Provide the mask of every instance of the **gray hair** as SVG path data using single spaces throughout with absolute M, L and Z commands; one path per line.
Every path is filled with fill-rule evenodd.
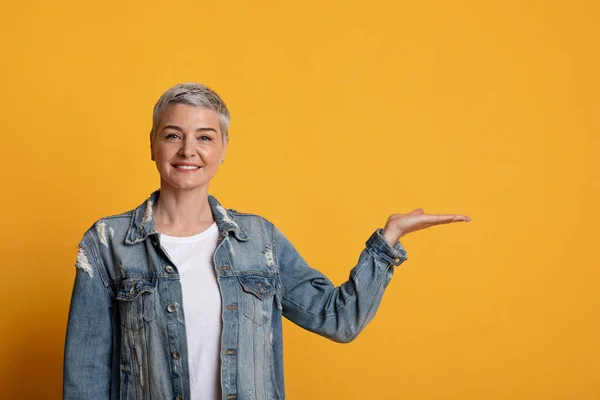
M 218 94 L 206 86 L 198 83 L 183 83 L 175 86 L 164 92 L 154 106 L 153 115 L 152 128 L 150 134 L 151 147 L 156 136 L 162 113 L 167 106 L 175 104 L 183 104 L 212 110 L 217 113 L 223 141 L 227 142 L 229 137 L 228 133 L 228 129 L 230 121 L 230 114 L 224 101 L 220 98 Z

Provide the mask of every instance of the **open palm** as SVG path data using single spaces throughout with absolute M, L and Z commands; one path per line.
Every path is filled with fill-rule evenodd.
M 423 209 L 418 208 L 407 214 L 394 214 L 389 217 L 382 233 L 390 245 L 394 245 L 401 237 L 409 233 L 436 225 L 445 224 L 456 222 L 470 222 L 470 217 L 459 214 L 425 214 Z

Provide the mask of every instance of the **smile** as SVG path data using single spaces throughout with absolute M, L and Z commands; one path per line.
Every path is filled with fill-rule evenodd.
M 173 167 L 177 169 L 184 170 L 188 171 L 197 170 L 201 168 L 200 166 L 188 165 L 173 165 Z

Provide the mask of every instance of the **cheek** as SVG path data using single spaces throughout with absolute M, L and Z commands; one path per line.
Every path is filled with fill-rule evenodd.
M 169 159 L 173 154 L 176 150 L 172 149 L 171 146 L 163 145 L 158 145 L 154 147 L 154 154 L 157 160 L 162 160 Z
M 220 156 L 221 154 L 220 150 L 212 148 L 213 149 L 200 149 L 200 153 L 202 154 L 202 158 L 203 158 L 207 161 L 212 163 L 216 161 L 220 160 Z

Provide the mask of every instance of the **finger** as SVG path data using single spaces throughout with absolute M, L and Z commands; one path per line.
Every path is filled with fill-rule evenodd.
M 411 215 L 419 215 L 424 214 L 424 210 L 422 208 L 418 208 L 409 213 Z
M 430 224 L 438 224 L 458 222 L 470 222 L 470 218 L 468 216 L 457 214 L 422 214 L 420 219 L 424 222 Z

